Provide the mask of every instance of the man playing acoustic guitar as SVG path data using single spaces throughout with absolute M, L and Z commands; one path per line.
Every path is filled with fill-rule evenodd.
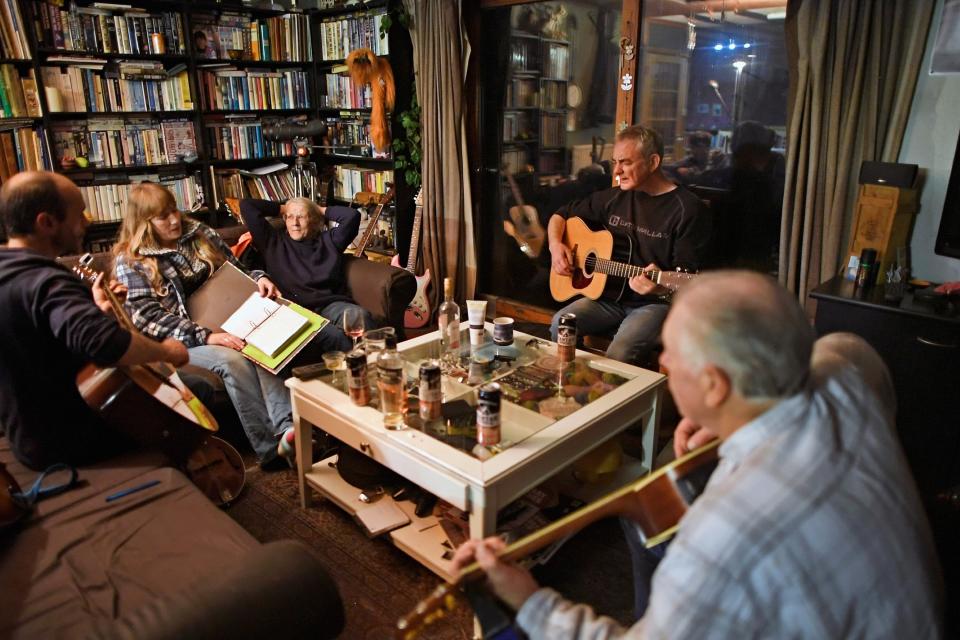
M 631 126 L 617 134 L 613 155 L 614 175 L 620 186 L 596 192 L 557 211 L 549 220 L 547 234 L 554 272 L 566 276 L 574 275 L 571 247 L 563 241 L 568 218 L 579 217 L 592 227 L 609 229 L 618 245 L 630 245 L 629 264 L 652 269 L 698 271 L 703 262 L 711 233 L 710 220 L 699 199 L 686 189 L 671 182 L 662 174 L 663 142 L 654 130 L 641 126 Z M 552 335 L 556 340 L 559 317 L 565 313 L 576 313 L 579 335 L 600 335 L 615 333 L 605 355 L 619 361 L 650 365 L 651 352 L 659 342 L 660 328 L 668 310 L 668 290 L 641 274 L 626 280 L 626 286 L 608 286 L 604 296 L 596 300 L 581 298 L 566 306 L 554 315 L 551 327 Z M 622 285 L 625 279 L 615 277 L 611 284 Z
M 53 173 L 25 172 L 10 178 L 0 190 L 0 217 L 10 241 L 0 252 L 0 377 L 0 427 L 5 430 L 17 459 L 28 467 L 39 470 L 56 462 L 83 464 L 107 457 L 126 445 L 86 404 L 77 387 L 77 374 L 89 361 L 101 365 L 134 365 L 152 362 L 168 362 L 178 367 L 188 362 L 185 345 L 171 338 L 159 343 L 124 330 L 112 315 L 101 277 L 94 285 L 93 292 L 75 275 L 54 260 L 61 255 L 79 253 L 86 228 L 85 205 L 80 191 L 69 179 Z
M 760 274 L 743 271 L 705 274 L 680 291 L 664 326 L 662 363 L 669 371 L 669 388 L 684 418 L 676 435 L 680 451 L 719 437 L 719 463 L 704 491 L 679 522 L 679 531 L 653 577 L 651 601 L 643 618 L 628 630 L 582 605 L 573 605 L 551 589 L 540 589 L 528 572 L 498 559 L 495 553 L 505 545 L 498 538 L 464 543 L 453 561 L 461 569 L 475 558 L 487 574 L 495 594 L 518 612 L 517 621 L 533 640 L 640 638 L 940 638 L 942 621 L 942 583 L 926 518 L 895 432 L 892 382 L 882 360 L 863 340 L 850 334 L 831 334 L 817 341 L 796 299 L 773 280 Z

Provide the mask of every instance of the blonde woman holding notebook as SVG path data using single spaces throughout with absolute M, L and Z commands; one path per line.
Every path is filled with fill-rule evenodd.
M 288 394 L 280 378 L 258 367 L 240 354 L 245 342 L 240 337 L 201 326 L 192 321 L 186 309 L 186 299 L 198 288 L 226 261 L 246 272 L 217 233 L 207 226 L 184 215 L 178 210 L 173 194 L 161 185 L 145 182 L 131 187 L 127 209 L 114 250 L 116 277 L 128 290 L 125 305 L 138 329 L 145 335 L 158 340 L 173 337 L 187 345 L 191 363 L 212 371 L 221 376 L 247 436 L 257 455 L 261 467 L 276 468 L 278 439 L 292 426 L 291 406 Z M 280 294 L 275 285 L 262 271 L 247 272 L 257 283 L 261 295 L 273 298 Z

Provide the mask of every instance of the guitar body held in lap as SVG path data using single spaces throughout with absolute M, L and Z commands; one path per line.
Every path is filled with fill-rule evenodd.
M 91 364 L 82 369 L 77 377 L 78 390 L 88 406 L 97 411 L 105 423 L 140 446 L 158 448 L 173 459 L 197 487 L 218 505 L 228 504 L 239 495 L 245 483 L 245 472 L 242 458 L 231 445 L 213 435 L 218 429 L 217 422 L 209 411 L 181 380 L 174 367 L 166 363 L 151 363 L 142 365 L 115 367 L 101 367 Z M 115 317 L 128 331 L 137 331 L 116 296 L 105 286 Z M 90 267 L 91 259 L 88 253 L 73 270 L 83 279 L 92 283 L 99 274 Z
M 562 242 L 572 251 L 572 275 L 563 275 L 550 270 L 550 291 L 556 301 L 565 301 L 579 294 L 594 300 L 602 296 L 619 302 L 628 288 L 628 279 L 643 273 L 654 282 L 671 290 L 675 290 L 695 278 L 696 274 L 677 271 L 648 270 L 630 263 L 632 255 L 632 246 L 628 236 L 619 235 L 615 236 L 609 230 L 592 231 L 583 220 L 577 217 L 570 217 L 566 223 Z

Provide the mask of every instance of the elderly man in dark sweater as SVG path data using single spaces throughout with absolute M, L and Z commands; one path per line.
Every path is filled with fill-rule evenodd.
M 357 309 L 364 315 L 364 328 L 368 330 L 376 326 L 370 313 L 352 301 L 347 291 L 343 270 L 343 253 L 359 230 L 360 214 L 357 210 L 342 206 L 322 207 L 307 198 L 294 198 L 284 204 L 256 199 L 245 199 L 240 202 L 241 214 L 252 236 L 254 244 L 263 257 L 266 267 L 285 297 L 320 314 L 331 321 L 313 341 L 311 351 L 350 350 L 353 341 L 344 333 L 343 320 L 344 312 L 349 309 Z M 274 228 L 266 218 L 281 215 L 285 224 L 285 232 Z

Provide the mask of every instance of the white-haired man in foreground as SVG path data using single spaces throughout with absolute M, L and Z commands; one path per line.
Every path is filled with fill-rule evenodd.
M 518 611 L 517 622 L 534 639 L 591 638 L 862 638 L 885 637 L 938 638 L 941 633 L 942 585 L 927 522 L 894 430 L 892 391 L 887 370 L 875 352 L 855 335 L 831 335 L 817 341 L 795 298 L 769 278 L 750 272 L 718 272 L 701 276 L 678 295 L 664 326 L 662 363 L 669 372 L 669 387 L 684 418 L 675 434 L 682 449 L 720 437 L 720 463 L 703 494 L 680 523 L 680 529 L 653 578 L 651 601 L 644 617 L 628 630 L 536 583 L 528 572 L 495 558 L 503 543 L 495 538 L 465 543 L 454 558 L 460 568 L 475 559 L 485 570 L 495 594 Z

